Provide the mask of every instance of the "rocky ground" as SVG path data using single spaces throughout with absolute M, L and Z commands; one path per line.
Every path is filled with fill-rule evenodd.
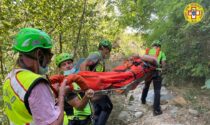
M 111 96 L 114 104 L 114 109 L 109 120 L 108 125 L 210 125 L 210 107 L 209 92 L 205 90 L 198 90 L 186 88 L 168 87 L 170 88 L 162 87 L 161 96 L 161 106 L 164 114 L 157 116 L 153 116 L 152 112 L 152 108 L 153 100 L 154 95 L 152 85 L 148 94 L 147 101 L 147 105 L 142 105 L 140 99 L 143 85 L 139 85 L 135 90 L 131 91 L 126 95 L 117 95 Z
M 198 87 L 193 86 L 177 87 L 162 87 L 161 96 L 161 106 L 164 114 L 157 116 L 153 116 L 152 112 L 152 108 L 153 100 L 154 95 L 152 85 L 148 94 L 147 101 L 147 105 L 142 105 L 140 99 L 143 85 L 139 85 L 135 90 L 131 91 L 126 95 L 111 95 L 112 100 L 114 105 L 114 108 L 112 113 L 107 124 L 108 125 L 210 125 L 210 90 L 202 90 Z M 3 115 L 2 102 L 2 96 L 0 96 L 1 109 L 0 110 L 0 125 L 8 125 L 6 117 Z

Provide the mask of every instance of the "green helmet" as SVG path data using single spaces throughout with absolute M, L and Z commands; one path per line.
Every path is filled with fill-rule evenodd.
M 101 42 L 100 40 L 99 47 L 99 48 L 103 46 L 104 47 L 105 47 L 109 48 L 110 52 L 112 48 L 112 45 L 110 41 L 108 40 L 102 40 Z
M 61 63 L 68 60 L 72 60 L 73 62 L 73 55 L 72 55 L 68 53 L 62 53 L 60 54 L 55 57 L 57 67 L 58 66 L 59 67 Z
M 161 44 L 160 40 L 155 40 L 154 42 L 153 40 L 152 46 L 161 46 Z
M 21 29 L 15 37 L 14 40 L 14 44 L 12 48 L 14 50 L 20 52 L 28 52 L 32 51 L 37 48 L 43 48 L 48 49 L 52 48 L 52 41 L 49 35 L 46 33 L 40 30 L 33 28 L 24 28 L 22 29 Z

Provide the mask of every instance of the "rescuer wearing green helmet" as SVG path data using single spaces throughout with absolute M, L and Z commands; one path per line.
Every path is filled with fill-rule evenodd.
M 64 81 L 59 88 L 58 99 L 57 105 L 55 102 L 50 86 L 49 82 L 46 78 L 42 76 L 48 71 L 48 66 L 50 62 L 53 55 L 51 52 L 52 45 L 52 40 L 48 34 L 40 30 L 32 28 L 24 28 L 19 31 L 14 39 L 14 43 L 13 47 L 12 47 L 14 51 L 19 53 L 19 58 L 18 56 L 17 63 L 13 69 L 8 75 L 3 85 L 3 98 L 4 102 L 5 112 L 9 119 L 12 124 L 19 125 L 23 125 L 27 124 L 34 123 L 38 125 L 60 125 L 63 123 L 64 105 L 64 101 L 65 89 L 66 81 Z
M 153 111 L 153 115 L 156 116 L 162 114 L 162 112 L 160 104 L 160 94 L 162 83 L 162 77 L 161 73 L 164 69 L 166 64 L 166 58 L 165 54 L 161 49 L 161 44 L 160 40 L 155 40 L 151 45 L 152 48 L 150 50 L 148 47 L 145 54 L 148 55 L 155 57 L 157 61 L 158 65 L 158 66 L 154 72 L 153 71 L 152 78 L 150 79 L 145 80 L 145 84 L 143 89 L 141 98 L 142 104 L 146 104 L 146 99 L 149 88 L 152 81 L 153 81 L 154 91 L 154 96 Z
M 64 109 L 66 113 L 68 121 L 68 125 L 90 125 L 91 123 L 91 118 L 92 112 L 89 99 L 93 97 L 94 93 L 95 92 L 91 89 L 88 89 L 88 90 L 84 92 L 76 93 L 70 91 L 66 93 L 66 95 Z M 60 53 L 62 54 L 58 54 L 55 59 L 56 64 L 60 71 L 62 71 L 62 74 L 66 76 L 71 75 L 69 74 L 74 74 L 75 71 L 73 65 L 73 57 L 71 54 L 67 53 Z M 72 85 L 74 90 L 80 90 L 80 88 L 77 83 L 74 82 Z
M 89 54 L 89 55 L 86 59 L 81 65 L 80 67 L 80 71 L 85 71 L 85 70 L 97 72 L 105 72 L 105 59 L 109 58 L 110 53 L 112 49 L 112 45 L 110 41 L 108 40 L 101 40 L 98 46 L 98 51 L 93 52 Z M 105 125 L 108 119 L 113 107 L 113 105 L 108 95 L 101 95 L 99 96 L 94 96 L 94 99 L 92 100 L 94 108 L 94 125 Z

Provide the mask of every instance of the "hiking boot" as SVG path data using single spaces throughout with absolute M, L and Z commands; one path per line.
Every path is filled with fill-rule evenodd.
M 162 113 L 162 111 L 160 110 L 154 110 L 153 112 L 153 116 L 161 115 Z

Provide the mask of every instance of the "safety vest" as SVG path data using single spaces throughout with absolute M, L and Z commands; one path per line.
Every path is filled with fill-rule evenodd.
M 22 125 L 27 124 L 32 122 L 32 117 L 28 103 L 28 98 L 30 94 L 29 89 L 30 88 L 35 85 L 35 81 L 39 79 L 45 79 L 40 75 L 36 74 L 28 70 L 22 69 L 15 69 L 9 73 L 3 85 L 3 94 L 4 106 L 5 112 L 8 117 L 13 124 L 18 125 Z
M 91 71 L 100 72 L 104 72 L 105 70 L 105 63 L 103 59 L 102 61 L 102 56 L 100 52 L 98 51 L 96 51 L 89 54 L 97 54 L 100 58 L 97 63 L 91 66 L 89 66 L 89 70 Z
M 92 112 L 91 108 L 90 103 L 87 103 L 87 104 L 83 110 L 79 110 L 74 107 L 73 108 L 73 115 L 67 116 L 69 120 L 74 120 L 75 119 L 80 120 L 84 120 L 89 116 L 93 113 Z M 74 90 L 80 90 L 80 87 L 75 83 L 73 83 L 73 86 Z M 77 97 L 81 100 L 82 100 L 82 98 L 79 93 L 77 93 Z
M 163 52 L 160 50 L 160 48 L 157 48 L 156 50 L 154 50 L 154 48 L 150 49 L 150 48 L 147 48 L 145 54 L 148 55 L 155 57 L 157 60 L 158 61 L 158 65 L 160 65 L 160 62 L 161 62 L 161 53 Z M 155 52 L 154 52 L 155 51 Z
M 158 58 L 158 57 L 160 53 L 160 48 L 157 48 L 154 56 L 154 54 L 151 55 L 153 56 L 157 58 Z M 150 55 L 150 53 L 149 53 L 151 49 L 149 48 L 147 48 L 145 53 L 146 55 Z

